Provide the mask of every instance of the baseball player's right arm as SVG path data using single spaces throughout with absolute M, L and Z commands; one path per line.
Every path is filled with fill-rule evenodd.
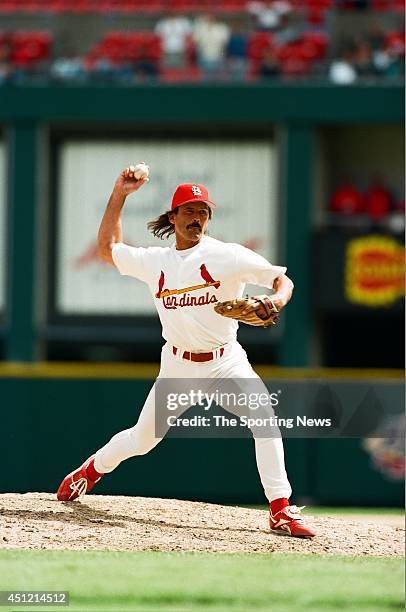
M 122 242 L 122 229 L 121 216 L 123 207 L 127 196 L 136 191 L 145 183 L 148 181 L 148 178 L 135 179 L 134 174 L 134 166 L 129 166 L 120 174 L 115 183 L 113 191 L 109 199 L 98 233 L 98 242 L 99 254 L 101 258 L 109 263 L 114 264 L 112 257 L 112 248 L 115 243 Z

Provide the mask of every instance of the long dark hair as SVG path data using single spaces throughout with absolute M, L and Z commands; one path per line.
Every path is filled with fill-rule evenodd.
M 161 239 L 168 238 L 175 232 L 174 225 L 170 222 L 169 217 L 169 213 L 173 211 L 167 211 L 157 218 L 147 223 L 147 227 L 150 232 L 156 237 Z M 177 213 L 177 208 L 172 212 Z
M 167 211 L 154 220 L 147 223 L 147 227 L 150 232 L 156 237 L 161 239 L 168 238 L 175 233 L 174 223 L 173 225 L 169 219 L 169 213 L 177 214 L 179 208 L 176 208 L 172 211 Z M 212 216 L 212 211 L 210 207 L 208 207 L 209 211 L 209 220 Z

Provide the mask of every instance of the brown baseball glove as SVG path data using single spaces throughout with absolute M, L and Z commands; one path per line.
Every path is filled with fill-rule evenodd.
M 265 327 L 277 324 L 278 318 L 278 311 L 270 297 L 265 295 L 251 297 L 239 298 L 218 303 L 214 306 L 214 310 L 220 315 L 234 319 L 249 325 Z

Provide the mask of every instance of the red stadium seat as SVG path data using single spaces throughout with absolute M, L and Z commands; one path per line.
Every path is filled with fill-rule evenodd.
M 20 12 L 33 13 L 39 12 L 72 13 L 102 13 L 106 14 L 117 13 L 129 14 L 134 13 L 160 13 L 168 11 L 175 12 L 192 13 L 208 11 L 221 13 L 246 12 L 246 0 L 223 0 L 220 4 L 212 0 L 75 0 L 0 0 L 0 13 L 16 13 Z M 314 16 L 319 15 L 318 19 L 326 11 L 336 6 L 336 0 L 289 0 L 295 11 L 307 13 Z M 371 0 L 373 9 L 380 11 L 393 11 L 404 12 L 403 0 Z M 343 0 L 339 7 L 349 10 L 355 9 L 357 5 L 356 0 Z
M 210 0 L 204 0 L 200 3 L 196 0 L 169 0 L 168 7 L 171 12 L 182 13 L 191 13 L 208 10 L 211 10 L 211 4 Z
M 307 4 L 310 11 L 325 11 L 334 8 L 334 4 L 335 4 L 334 0 L 307 0 Z
M 398 55 L 403 55 L 405 51 L 405 37 L 404 32 L 390 32 L 386 34 L 385 39 L 386 47 L 394 52 Z
M 394 3 L 394 9 L 395 11 L 403 14 L 405 11 L 405 4 L 404 0 L 395 0 Z
M 372 7 L 371 5 L 372 10 L 377 11 L 386 11 L 391 10 L 391 0 L 372 0 Z
M 392 11 L 403 12 L 405 11 L 405 5 L 403 0 L 372 0 L 372 10 L 384 12 Z
M 169 83 L 197 82 L 201 80 L 201 74 L 200 70 L 196 67 L 190 67 L 182 69 L 171 69 L 165 68 L 160 71 L 160 79 L 162 82 Z
M 214 10 L 224 13 L 231 13 L 246 12 L 246 4 L 247 4 L 246 0 L 222 0 L 221 4 L 217 5 L 217 6 Z
M 280 46 L 276 48 L 276 55 L 277 59 L 281 62 L 285 62 L 291 59 L 300 58 L 301 53 L 300 52 L 300 45 L 297 41 Z
M 3 13 L 8 13 L 17 12 L 19 9 L 18 3 L 14 0 L 7 0 L 3 2 L 0 2 L 0 12 Z
M 158 62 L 162 56 L 162 51 L 161 38 L 154 34 L 152 32 L 147 42 L 147 58 L 154 62 Z
M 334 8 L 336 4 L 336 0 L 290 0 L 290 2 L 293 6 L 295 11 L 308 11 L 323 12 L 330 9 Z
M 317 32 L 309 32 L 304 34 L 302 38 L 301 55 L 303 59 L 314 60 L 320 60 L 325 58 L 328 44 L 328 37 L 326 34 Z
M 13 33 L 10 39 L 11 47 L 10 60 L 12 64 L 19 66 L 27 66 L 39 61 L 44 60 L 49 58 L 52 39 L 49 33 L 40 31 L 18 31 Z
M 137 5 L 136 11 L 145 13 L 158 14 L 165 12 L 169 10 L 169 4 L 168 0 L 138 0 Z
M 10 43 L 11 42 L 12 34 L 8 32 L 0 32 L 0 44 Z
M 196 44 L 194 40 L 192 35 L 188 35 L 186 38 L 186 60 L 189 67 L 195 66 L 197 57 L 197 53 Z
M 259 61 L 263 58 L 265 52 L 268 48 L 272 46 L 273 37 L 271 33 L 265 32 L 255 32 L 249 37 L 247 53 L 249 59 L 254 62 Z
M 135 62 L 143 60 L 154 62 L 158 62 L 162 56 L 161 47 L 161 40 L 159 36 L 152 32 L 148 31 L 133 31 L 129 32 L 113 31 L 105 35 L 103 39 L 93 46 L 87 56 L 87 61 L 91 63 L 98 59 L 104 58 L 110 60 L 113 64 L 118 65 L 128 61 Z
M 298 57 L 290 57 L 281 62 L 281 72 L 284 77 L 291 77 L 293 78 L 307 75 L 310 71 L 311 66 L 310 62 L 304 60 Z

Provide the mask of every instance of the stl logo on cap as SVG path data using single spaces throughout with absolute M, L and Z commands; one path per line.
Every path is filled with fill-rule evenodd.
M 206 187 L 200 184 L 185 183 L 177 186 L 172 199 L 171 210 L 172 210 L 184 204 L 198 201 L 206 203 L 208 205 L 212 208 L 216 207 L 215 203 L 210 199 L 208 191 Z

